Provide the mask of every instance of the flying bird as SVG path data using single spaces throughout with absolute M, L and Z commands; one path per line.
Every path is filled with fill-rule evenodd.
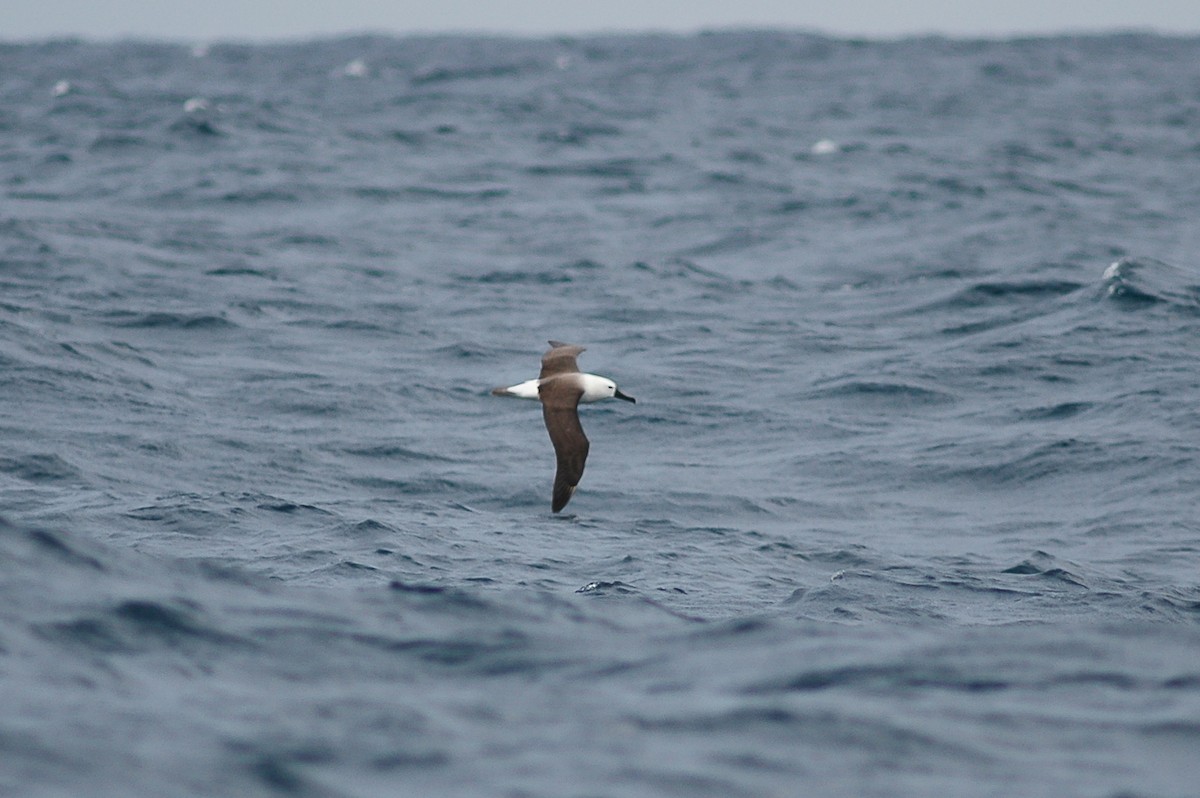
M 578 371 L 577 358 L 586 348 L 551 340 L 549 350 L 542 356 L 540 376 L 510 387 L 498 387 L 492 390 L 492 395 L 538 400 L 542 403 L 544 421 L 556 454 L 557 466 L 552 498 L 552 511 L 556 513 L 563 509 L 574 493 L 582 476 L 589 449 L 589 442 L 579 421 L 578 405 L 614 398 L 636 403 L 634 398 L 621 392 L 610 378 Z

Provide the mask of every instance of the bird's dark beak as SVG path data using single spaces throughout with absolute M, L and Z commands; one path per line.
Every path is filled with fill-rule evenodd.
M 630 396 L 623 393 L 618 389 L 615 389 L 614 398 L 616 398 L 631 402 L 632 403 L 636 403 L 636 399 Z

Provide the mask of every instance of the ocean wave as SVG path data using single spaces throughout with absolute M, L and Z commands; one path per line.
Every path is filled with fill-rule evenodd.
M 0 499 L 13 521 L 0 524 L 0 792 L 95 795 L 328 794 L 556 795 L 593 786 L 630 795 L 898 794 L 1191 794 L 1196 726 L 1172 716 L 1200 686 L 1195 504 L 1200 460 L 1193 257 L 1199 38 L 1101 35 L 978 41 L 923 37 L 884 42 L 748 31 L 548 38 L 409 36 L 207 45 L 67 41 L 0 45 L 0 390 Z M 587 345 L 581 367 L 612 377 L 641 401 L 580 411 L 592 447 L 583 484 L 565 517 L 546 507 L 555 459 L 536 404 L 496 402 L 488 388 L 535 375 L 548 338 Z
M 955 402 L 956 398 L 952 393 L 936 388 L 905 381 L 877 379 L 878 380 L 842 379 L 831 385 L 819 386 L 808 393 L 807 398 L 818 399 L 834 399 L 849 400 L 861 403 L 883 403 L 890 407 L 912 407 L 938 405 Z
M 1181 312 L 1192 313 L 1200 312 L 1200 274 L 1183 268 L 1150 258 L 1124 258 L 1113 263 L 1105 270 L 1102 280 L 1103 295 L 1119 307 L 1131 310 L 1153 305 L 1161 305 Z
M 0 457 L 0 472 L 31 482 L 56 482 L 77 480 L 80 476 L 80 470 L 57 454 L 49 453 L 35 453 L 25 455 Z
M 223 315 L 198 312 L 157 311 L 147 312 L 125 311 L 113 311 L 106 314 L 110 324 L 117 327 L 190 331 L 202 331 L 232 329 L 238 326 Z

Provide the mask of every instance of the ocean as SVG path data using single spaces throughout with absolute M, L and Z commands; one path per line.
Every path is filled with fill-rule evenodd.
M 0 44 L 0 795 L 24 796 L 1009 796 L 1152 798 L 1195 795 L 1200 775 L 1200 39 L 1132 33 L 991 40 L 852 40 L 792 31 L 542 38 L 371 36 L 271 44 L 49 41 Z M 579 490 L 562 514 L 549 511 L 555 460 L 537 404 L 492 397 L 489 389 L 534 378 L 550 338 L 586 346 L 580 368 L 610 377 L 638 403 L 605 402 L 580 409 L 592 450 Z

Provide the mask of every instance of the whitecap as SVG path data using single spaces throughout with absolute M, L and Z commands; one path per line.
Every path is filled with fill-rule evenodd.
M 204 113 L 210 110 L 210 104 L 208 100 L 200 97 L 194 97 L 186 100 L 183 107 L 185 113 L 192 115 Z
M 836 153 L 840 151 L 840 145 L 831 139 L 826 138 L 820 140 L 813 144 L 810 151 L 815 155 L 828 155 Z
M 346 77 L 361 78 L 368 76 L 369 69 L 365 61 L 361 59 L 355 59 L 347 63 L 342 69 L 340 74 Z

